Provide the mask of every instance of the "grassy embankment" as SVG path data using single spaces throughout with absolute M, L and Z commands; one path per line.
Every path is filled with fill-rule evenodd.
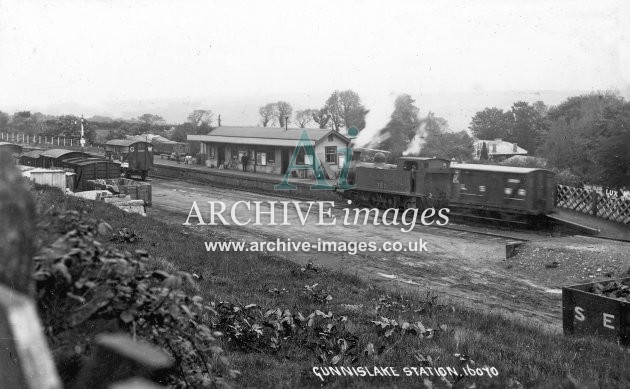
M 321 335 L 319 344 L 299 336 L 277 339 L 276 345 L 248 345 L 224 338 L 223 346 L 234 368 L 243 374 L 233 382 L 238 386 L 255 387 L 380 387 L 384 386 L 421 387 L 429 382 L 437 388 L 449 385 L 437 377 L 403 377 L 402 368 L 406 366 L 460 367 L 467 363 L 472 367 L 496 367 L 500 376 L 492 378 L 446 377 L 456 387 L 559 387 L 569 374 L 583 387 L 630 387 L 630 353 L 615 344 L 592 338 L 574 338 L 551 334 L 547 331 L 461 306 L 441 304 L 439 296 L 375 288 L 355 276 L 310 266 L 303 268 L 282 257 L 250 253 L 205 252 L 202 241 L 229 239 L 217 229 L 194 229 L 126 213 L 106 204 L 65 197 L 55 190 L 35 190 L 39 212 L 53 205 L 58 209 L 79 209 L 87 211 L 89 217 L 105 220 L 116 230 L 127 226 L 143 238 L 137 243 L 112 244 L 126 250 L 145 249 L 152 257 L 153 267 L 182 270 L 199 275 L 197 293 L 208 300 L 227 301 L 244 306 L 256 303 L 263 311 L 281 309 L 306 316 L 318 309 L 323 314 L 334 313 L 330 321 L 342 329 Z M 312 366 L 331 366 L 335 356 L 342 354 L 336 366 L 394 366 L 402 377 L 326 377 L 324 383 L 311 372 Z M 385 318 L 397 321 L 388 326 Z

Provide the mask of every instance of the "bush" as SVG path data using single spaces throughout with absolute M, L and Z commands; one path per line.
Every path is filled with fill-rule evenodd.
M 517 167 L 530 168 L 547 168 L 547 163 L 546 159 L 530 156 L 518 156 L 518 155 L 509 158 L 501 162 L 500 165 L 505 166 Z
M 557 184 L 575 187 L 582 187 L 584 182 L 582 178 L 577 175 L 573 173 L 568 169 L 561 169 L 553 168 L 552 170 L 556 175 Z
M 47 225 L 63 235 L 41 250 L 35 261 L 34 275 L 40 316 L 54 350 L 55 346 L 78 351 L 56 358 L 57 365 L 66 365 L 69 359 L 76 359 L 78 354 L 87 354 L 89 338 L 99 332 L 124 330 L 163 349 L 175 359 L 178 368 L 164 380 L 172 387 L 214 387 L 225 383 L 222 375 L 236 376 L 237 372 L 228 368 L 229 363 L 222 355 L 217 338 L 223 334 L 201 323 L 208 323 L 216 310 L 201 298 L 185 291 L 194 283 L 192 276 L 184 272 L 169 273 L 163 270 L 148 270 L 149 255 L 143 250 L 136 250 L 134 254 L 103 245 L 94 239 L 98 235 L 111 236 L 111 227 L 106 223 L 84 218 L 84 214 L 73 210 L 54 214 L 54 220 Z M 70 381 L 77 377 L 65 377 Z

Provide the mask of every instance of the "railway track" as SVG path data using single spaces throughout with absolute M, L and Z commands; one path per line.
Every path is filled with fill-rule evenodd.
M 525 231 L 520 231 L 510 234 L 494 231 L 482 231 L 475 228 L 488 228 L 488 225 L 481 225 L 477 226 L 471 225 L 451 225 L 439 226 L 435 224 L 427 226 L 420 224 L 414 228 L 414 232 L 424 232 L 438 234 L 444 236 L 444 231 L 452 231 L 448 236 L 478 240 L 481 235 L 487 240 L 500 243 L 517 242 L 521 243 L 541 238 L 541 234 L 545 238 L 549 237 L 549 233 L 542 234 L 539 232 L 529 230 Z M 274 197 L 282 197 L 293 200 L 310 201 L 314 200 L 305 197 L 297 196 L 288 197 L 284 196 L 280 193 L 275 193 Z M 237 188 L 237 190 L 252 193 L 269 195 L 269 193 L 262 190 L 257 190 L 253 188 Z M 153 178 L 170 181 L 175 178 L 165 176 L 153 175 Z M 226 185 L 217 185 L 213 184 L 213 186 L 226 189 L 236 189 Z M 388 217 L 387 222 L 394 222 L 393 217 Z M 195 184 L 204 185 L 208 184 L 195 181 Z M 360 208 L 353 205 L 352 208 Z M 408 216 L 407 221 L 411 220 Z

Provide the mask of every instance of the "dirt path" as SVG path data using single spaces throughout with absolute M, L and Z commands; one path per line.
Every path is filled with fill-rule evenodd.
M 379 244 L 398 241 L 405 243 L 422 239 L 427 242 L 428 252 L 371 252 L 354 255 L 341 252 L 302 252 L 280 253 L 291 260 L 303 264 L 310 261 L 332 268 L 355 273 L 376 283 L 418 289 L 422 292 L 429 289 L 465 305 L 483 307 L 508 316 L 538 324 L 555 332 L 561 330 L 561 290 L 540 284 L 533 278 L 505 267 L 505 242 L 500 239 L 471 234 L 459 234 L 453 231 L 418 225 L 413 231 L 406 233 L 400 231 L 400 226 L 387 226 L 361 225 L 345 226 L 339 221 L 343 217 L 342 202 L 338 201 L 332 215 L 338 217 L 338 224 L 334 226 L 316 226 L 317 217 L 310 216 L 302 227 L 296 210 L 289 208 L 288 217 L 289 226 L 267 226 L 268 215 L 262 217 L 263 226 L 253 226 L 254 214 L 241 205 L 236 214 L 242 222 L 252 216 L 252 223 L 244 226 L 197 227 L 218 229 L 228 236 L 230 240 L 267 241 L 285 240 L 317 242 L 318 238 L 331 241 L 375 242 Z M 231 206 L 238 201 L 290 201 L 289 199 L 185 182 L 153 179 L 153 206 L 149 211 L 150 215 L 172 223 L 184 224 L 193 204 L 196 200 L 204 219 L 209 213 L 208 201 L 221 201 L 225 203 L 229 212 Z M 532 240 L 553 240 L 532 234 Z M 199 250 L 204 250 L 204 242 L 199 241 Z M 282 209 L 276 206 L 276 213 L 281 214 Z M 308 206 L 303 204 L 301 208 L 305 213 Z

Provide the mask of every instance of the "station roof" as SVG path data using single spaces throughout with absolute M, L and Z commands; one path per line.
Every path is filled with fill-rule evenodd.
M 296 146 L 303 132 L 305 130 L 312 141 L 316 143 L 326 137 L 331 133 L 339 137 L 346 142 L 350 141 L 347 137 L 335 131 L 322 129 L 289 128 L 289 129 L 273 127 L 250 127 L 228 126 L 222 126 L 214 129 L 206 135 L 188 135 L 187 141 L 198 141 L 239 144 L 248 144 L 278 146 Z
M 398 160 L 407 161 L 421 161 L 436 160 L 445 161 L 450 163 L 451 161 L 447 159 L 434 157 L 399 157 Z
M 450 168 L 458 169 L 479 171 L 498 172 L 512 173 L 523 174 L 530 173 L 536 171 L 545 170 L 547 169 L 533 168 L 514 167 L 494 165 L 472 164 L 466 164 L 452 163 Z

